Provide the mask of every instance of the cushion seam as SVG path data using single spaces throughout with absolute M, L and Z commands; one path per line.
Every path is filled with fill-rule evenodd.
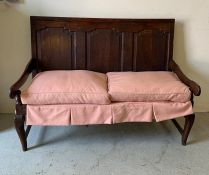
M 187 94 L 188 92 L 185 93 L 163 93 L 161 94 L 159 93 L 160 94 L 146 93 L 146 94 L 142 94 L 142 93 L 130 93 L 130 92 L 109 92 L 109 94 L 113 94 L 114 93 L 114 94 L 122 94 L 125 93 L 125 94 L 134 94 L 134 95 L 170 95 L 170 94 Z M 190 92 L 189 93 L 190 93 Z
M 34 93 L 24 93 L 24 92 L 20 95 L 24 95 L 28 94 L 26 95 L 33 94 L 71 94 L 75 93 L 82 94 L 95 94 L 104 95 L 108 95 L 108 93 L 96 93 L 82 92 L 48 92 Z

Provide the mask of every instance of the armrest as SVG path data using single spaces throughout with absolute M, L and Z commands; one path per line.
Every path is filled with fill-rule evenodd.
M 18 80 L 10 87 L 9 96 L 12 100 L 13 98 L 14 100 L 15 96 L 20 95 L 21 91 L 19 89 L 26 81 L 30 73 L 34 70 L 35 70 L 36 66 L 36 60 L 32 58 L 27 65 L 24 71 Z
M 176 74 L 181 81 L 188 86 L 189 86 L 189 87 L 191 91 L 195 96 L 199 96 L 201 93 L 201 87 L 195 82 L 189 79 L 182 71 L 178 65 L 179 64 L 176 64 L 174 60 L 171 60 L 169 63 L 169 69 L 171 69 L 175 74 L 176 72 Z

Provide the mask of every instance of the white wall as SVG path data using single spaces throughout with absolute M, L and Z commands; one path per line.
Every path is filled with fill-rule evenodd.
M 30 28 L 29 17 L 26 16 L 11 8 L 0 8 L 0 113 L 7 113 L 14 112 L 14 100 L 10 100 L 8 96 L 9 88 L 10 85 L 15 82 L 20 75 L 24 69 L 26 63 L 31 56 L 30 49 Z
M 0 112 L 13 112 L 13 101 L 8 99 L 8 88 L 19 76 L 31 54 L 30 49 L 30 28 L 29 15 L 54 16 L 81 17 L 92 17 L 123 18 L 176 18 L 176 24 L 174 50 L 174 55 L 175 59 L 180 65 L 187 75 L 198 82 L 202 88 L 202 93 L 201 97 L 195 98 L 195 111 L 209 111 L 209 0 L 156 0 L 93 0 L 64 0 L 60 1 L 50 0 L 26 0 L 22 3 L 5 9 L 0 8 Z

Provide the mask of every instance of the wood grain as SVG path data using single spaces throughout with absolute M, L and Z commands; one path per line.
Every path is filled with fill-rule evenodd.
M 42 71 L 49 70 L 70 70 L 79 69 L 90 70 L 99 72 L 122 71 L 159 71 L 168 70 L 168 63 L 172 58 L 173 45 L 174 19 L 105 19 L 83 18 L 65 18 L 43 17 L 31 17 L 32 43 L 32 52 L 33 58 L 36 58 L 38 63 L 38 69 Z

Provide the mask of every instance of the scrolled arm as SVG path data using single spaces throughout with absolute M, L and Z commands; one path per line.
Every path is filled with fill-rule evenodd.
M 18 80 L 10 87 L 9 96 L 12 100 L 13 99 L 17 96 L 19 96 L 21 92 L 20 92 L 19 88 L 25 83 L 29 75 L 32 71 L 36 69 L 36 60 L 32 58 L 27 65 L 24 71 Z
M 191 91 L 195 96 L 199 96 L 201 93 L 201 87 L 195 82 L 189 79 L 182 71 L 178 65 L 174 60 L 171 60 L 169 63 L 169 69 L 171 69 L 175 74 L 176 72 L 176 74 L 181 81 L 189 87 Z

